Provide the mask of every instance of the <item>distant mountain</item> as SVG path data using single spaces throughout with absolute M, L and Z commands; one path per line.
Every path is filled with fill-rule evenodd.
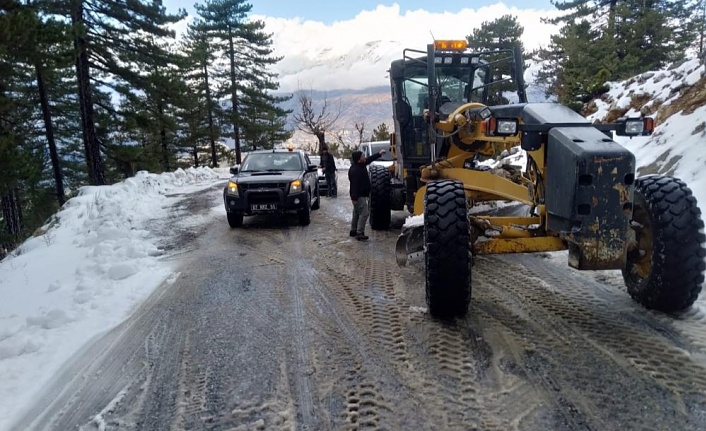
M 386 123 L 391 131 L 393 127 L 391 92 L 389 85 L 359 89 L 322 91 L 315 89 L 301 89 L 313 99 L 314 105 L 320 109 L 326 99 L 333 112 L 341 112 L 337 127 L 326 140 L 334 140 L 336 135 L 340 135 L 347 145 L 353 146 L 357 144 L 359 137 L 354 125 L 362 121 L 365 125 L 364 139 L 368 139 L 374 130 L 379 124 Z M 543 102 L 549 100 L 545 93 L 545 88 L 535 83 L 534 77 L 538 66 L 532 64 L 525 72 L 525 79 L 527 83 L 527 97 L 530 102 Z M 289 124 L 292 129 L 296 130 L 293 137 L 287 142 L 303 148 L 317 140 L 313 137 L 296 129 L 296 125 L 290 114 Z M 290 100 L 280 105 L 296 113 L 300 110 L 297 91 Z M 510 101 L 515 94 L 509 95 Z

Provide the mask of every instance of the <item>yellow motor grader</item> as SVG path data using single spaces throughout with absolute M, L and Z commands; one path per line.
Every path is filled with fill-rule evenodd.
M 407 210 L 414 215 L 397 240 L 397 261 L 402 265 L 424 256 L 427 309 L 433 317 L 450 318 L 466 315 L 470 304 L 472 257 L 479 254 L 520 253 L 568 250 L 568 265 L 579 270 L 621 269 L 629 294 L 647 308 L 676 313 L 690 307 L 702 289 L 705 251 L 702 216 L 690 189 L 678 178 L 655 175 L 636 178 L 635 156 L 612 139 L 614 131 L 618 136 L 642 136 L 651 134 L 655 124 L 651 118 L 622 118 L 613 124 L 595 125 L 569 108 L 556 103 L 527 103 L 520 49 L 478 51 L 468 50 L 465 41 L 436 41 L 424 51 L 408 49 L 389 68 L 395 129 L 390 141 L 395 160 L 393 168 L 371 165 L 371 228 L 388 229 L 392 210 Z M 501 153 L 521 150 L 527 155 L 524 168 L 492 165 Z M 502 216 L 491 208 L 512 203 L 521 211 Z

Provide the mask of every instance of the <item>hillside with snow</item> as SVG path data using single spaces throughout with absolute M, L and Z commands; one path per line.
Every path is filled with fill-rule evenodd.
M 656 129 L 651 137 L 616 137 L 615 140 L 635 154 L 639 175 L 660 174 L 675 176 L 685 181 L 693 191 L 703 212 L 706 208 L 706 177 L 702 173 L 706 165 L 706 68 L 698 60 L 694 59 L 672 65 L 664 70 L 650 71 L 624 81 L 609 83 L 610 91 L 587 106 L 588 118 L 596 122 L 611 122 L 622 116 L 637 116 L 641 114 L 655 118 Z

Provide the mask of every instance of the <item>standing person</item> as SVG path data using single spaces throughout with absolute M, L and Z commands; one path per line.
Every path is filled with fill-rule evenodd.
M 327 186 L 327 191 L 328 197 L 337 197 L 337 192 L 336 173 L 337 169 L 334 157 L 330 154 L 326 148 L 323 148 L 321 156 L 321 162 L 322 170 L 325 175 Z
M 350 235 L 360 241 L 364 241 L 369 238 L 365 234 L 365 225 L 369 216 L 369 204 L 371 188 L 370 180 L 366 166 L 386 153 L 384 149 L 377 153 L 366 158 L 361 151 L 354 151 L 352 154 L 352 163 L 348 173 L 350 184 L 350 196 L 353 206 L 353 213 L 352 217 Z

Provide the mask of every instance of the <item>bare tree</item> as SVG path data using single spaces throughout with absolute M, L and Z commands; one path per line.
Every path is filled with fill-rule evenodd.
M 345 130 L 339 130 L 332 134 L 334 139 L 329 145 L 329 153 L 333 154 L 335 157 L 344 158 L 349 158 L 351 155 L 353 150 L 357 148 L 356 144 L 345 138 L 346 132 Z
M 364 120 L 360 120 L 355 122 L 355 127 L 358 133 L 359 137 L 358 143 L 361 144 L 363 141 L 363 136 L 365 128 L 365 122 Z
M 316 141 L 307 141 L 299 146 L 301 149 L 308 153 L 314 154 L 316 149 L 317 145 Z
M 300 111 L 293 114 L 293 117 L 297 124 L 297 128 L 302 132 L 316 136 L 318 140 L 318 153 L 328 146 L 325 141 L 325 134 L 333 128 L 341 113 L 340 104 L 337 110 L 334 111 L 326 96 L 324 97 L 321 109 L 317 111 L 312 98 L 310 94 L 306 94 L 300 90 L 298 97 Z

